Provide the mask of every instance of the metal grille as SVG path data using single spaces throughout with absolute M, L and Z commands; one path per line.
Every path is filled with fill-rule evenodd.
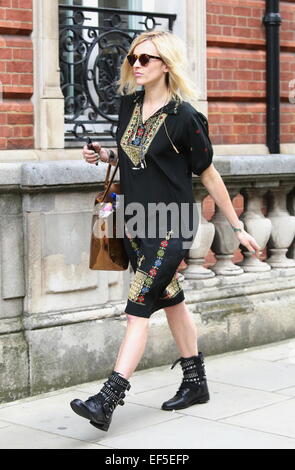
M 110 143 L 114 141 L 117 124 L 119 99 L 117 93 L 117 82 L 119 78 L 120 68 L 133 39 L 142 32 L 157 29 L 168 30 L 172 31 L 176 15 L 133 11 L 114 9 L 59 5 L 59 31 L 61 88 L 65 98 L 65 141 L 66 147 L 75 147 L 79 141 L 85 141 L 87 136 L 94 137 L 100 141 Z

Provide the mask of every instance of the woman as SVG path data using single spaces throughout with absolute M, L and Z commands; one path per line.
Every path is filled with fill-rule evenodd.
M 107 431 L 115 408 L 118 404 L 123 405 L 126 390 L 130 389 L 129 379 L 144 353 L 148 335 L 149 319 L 152 313 L 163 308 L 181 356 L 173 365 L 180 361 L 184 374 L 182 382 L 175 396 L 161 405 L 163 410 L 184 409 L 194 404 L 203 403 L 209 400 L 203 357 L 197 346 L 197 330 L 184 299 L 184 293 L 177 279 L 177 269 L 187 254 L 189 246 L 183 242 L 193 240 L 197 227 L 187 238 L 179 228 L 187 228 L 195 217 L 192 184 L 192 172 L 200 176 L 202 182 L 233 228 L 240 242 L 251 252 L 258 255 L 259 247 L 254 238 L 244 230 L 237 216 L 224 183 L 212 162 L 213 150 L 202 120 L 197 112 L 186 99 L 196 99 L 196 94 L 185 72 L 186 68 L 184 49 L 179 38 L 168 32 L 154 31 L 141 34 L 134 40 L 122 65 L 120 83 L 121 101 L 117 135 L 118 155 L 94 142 L 96 153 L 85 146 L 83 152 L 85 160 L 92 164 L 99 160 L 114 164 L 119 157 L 120 180 L 124 201 L 126 229 L 124 244 L 135 275 L 131 284 L 125 311 L 127 318 L 127 330 L 119 351 L 114 369 L 98 394 L 91 397 L 84 402 L 78 399 L 71 401 L 72 409 L 98 428 Z M 164 224 L 149 212 L 150 204 L 156 204 L 162 202 L 165 207 L 172 203 L 178 210 L 183 202 L 188 204 L 189 212 L 181 215 L 181 224 L 175 216 L 176 210 Z M 145 210 L 135 234 L 130 234 L 131 211 L 126 210 L 133 202 L 140 203 Z M 146 229 L 156 228 L 155 236 L 149 236 Z M 142 86 L 144 91 L 136 92 L 137 86 Z

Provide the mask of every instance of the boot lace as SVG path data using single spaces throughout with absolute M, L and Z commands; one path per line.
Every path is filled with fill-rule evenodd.
M 171 369 L 173 369 L 178 362 L 181 362 L 181 366 L 183 371 L 183 377 L 182 382 L 176 393 L 177 396 L 181 394 L 183 390 L 191 387 L 192 386 L 200 386 L 201 384 L 200 380 L 206 380 L 205 369 L 202 355 L 200 354 L 199 356 L 195 356 L 188 358 L 184 358 L 180 357 L 172 365 Z M 197 361 L 196 357 L 198 357 Z

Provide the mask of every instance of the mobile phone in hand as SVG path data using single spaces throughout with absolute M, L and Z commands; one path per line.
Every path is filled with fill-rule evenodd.
M 96 151 L 93 146 L 93 143 L 90 137 L 87 137 L 87 147 L 89 150 L 93 150 L 95 153 Z M 97 167 L 98 163 L 98 162 L 95 163 Z
M 90 137 L 87 137 L 87 146 L 89 150 L 91 150 L 95 151 L 95 149 L 94 149 L 92 141 Z

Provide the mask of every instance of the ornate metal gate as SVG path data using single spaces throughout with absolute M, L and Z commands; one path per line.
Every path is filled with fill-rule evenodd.
M 78 141 L 84 141 L 88 135 L 93 136 L 99 141 L 110 142 L 114 140 L 117 123 L 118 106 L 117 83 L 119 77 L 120 67 L 132 41 L 141 32 L 158 28 L 166 30 L 172 30 L 176 15 L 133 11 L 114 9 L 59 5 L 61 87 L 65 98 L 65 142 L 67 147 L 76 147 Z

